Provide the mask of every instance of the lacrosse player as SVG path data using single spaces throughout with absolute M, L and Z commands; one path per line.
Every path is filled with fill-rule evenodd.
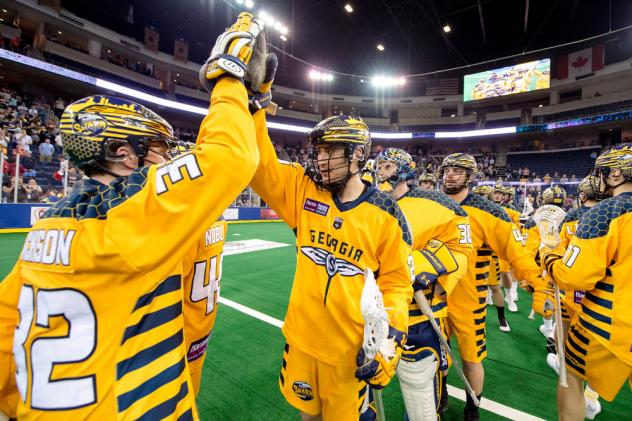
M 540 265 L 540 255 L 539 250 L 541 238 L 540 233 L 533 217 L 531 217 L 524 224 L 523 229 L 526 231 L 525 236 L 527 240 L 526 245 L 537 265 Z M 561 187 L 556 186 L 545 189 L 542 193 L 542 205 L 554 205 L 561 208 L 566 198 L 566 191 Z M 547 338 L 547 346 L 549 351 L 551 350 L 553 334 L 554 333 L 553 324 L 553 316 L 543 317 L 543 324 L 539 327 L 539 331 Z
M 565 360 L 568 371 L 568 388 L 558 387 L 558 407 L 561 420 L 582 420 L 585 414 L 584 396 L 582 384 L 585 379 L 605 400 L 612 401 L 626 380 L 632 381 L 632 355 L 630 351 L 630 339 L 632 335 L 632 327 L 627 310 L 632 306 L 632 294 L 629 279 L 631 269 L 629 257 L 632 253 L 632 227 L 630 218 L 632 207 L 632 144 L 624 143 L 607 150 L 597 158 L 593 174 L 600 179 L 600 193 L 610 197 L 603 200 L 585 213 L 579 221 L 577 229 L 566 250 L 561 247 L 551 250 L 543 249 L 542 256 L 544 267 L 560 288 L 569 291 L 585 291 L 580 310 L 572 321 L 565 344 Z
M 90 177 L 80 188 L 50 208 L 29 233 L 17 265 L 0 285 L 0 401 L 4 399 L 8 378 L 14 376 L 19 394 L 17 418 L 57 419 L 198 419 L 183 338 L 182 297 L 182 259 L 192 238 L 198 238 L 247 184 L 259 164 L 254 125 L 248 110 L 247 94 L 239 71 L 247 65 L 261 26 L 250 14 L 241 14 L 235 25 L 219 37 L 202 74 L 211 92 L 211 109 L 203 121 L 195 150 L 162 165 L 143 166 L 152 143 L 173 141 L 172 127 L 152 110 L 128 100 L 104 96 L 92 96 L 68 105 L 61 118 L 60 127 L 66 154 Z M 8 372 L 14 360 L 16 372 Z
M 421 175 L 420 175 L 418 179 L 419 187 L 423 189 L 434 190 L 436 189 L 437 183 L 436 177 L 431 173 L 427 172 Z
M 568 212 L 561 226 L 560 235 L 560 248 L 566 248 L 577 230 L 579 220 L 588 210 L 596 205 L 603 199 L 603 195 L 599 192 L 600 183 L 600 179 L 595 176 L 591 175 L 582 180 L 579 184 L 577 189 L 578 193 L 577 201 L 579 206 Z M 576 314 L 581 311 L 581 303 L 586 291 L 565 291 L 561 290 L 562 297 L 561 306 L 561 310 L 564 338 L 566 340 L 571 321 L 574 319 Z M 599 395 L 587 383 L 584 394 L 586 405 L 586 410 L 585 417 L 592 420 L 601 410 L 601 406 L 598 399 Z M 553 353 L 548 353 L 547 358 L 547 363 L 558 375 L 560 369 L 558 356 Z
M 458 204 L 443 193 L 411 186 L 415 178 L 415 165 L 410 155 L 401 149 L 390 148 L 381 152 L 376 159 L 378 183 L 388 182 L 392 187 L 391 195 L 396 199 L 409 223 L 413 236 L 413 253 L 415 273 L 414 290 L 423 292 L 431 307 L 433 316 L 442 327 L 448 311 L 447 297 L 467 271 L 468 257 L 472 252 L 469 221 L 466 213 Z M 412 421 L 423 421 L 436 420 L 443 387 L 441 383 L 442 377 L 439 372 L 447 370 L 446 350 L 442 349 L 439 338 L 416 302 L 412 300 L 409 304 L 409 321 L 407 342 L 397 369 L 397 373 L 408 418 Z
M 470 258 L 467 276 L 456 287 L 448 299 L 448 330 L 456 335 L 460 354 L 462 359 L 466 376 L 478 396 L 482 393 L 484 378 L 482 360 L 487 356 L 485 332 L 487 281 L 492 252 L 511 263 L 520 279 L 524 279 L 529 288 L 533 290 L 533 309 L 540 314 L 547 314 L 551 312 L 552 294 L 549 287 L 540 276 L 540 270 L 524 247 L 522 235 L 502 207 L 480 196 L 469 193 L 468 186 L 474 179 L 477 165 L 473 156 L 462 153 L 447 155 L 440 167 L 440 175 L 445 193 L 457 201 L 470 217 L 471 232 L 474 251 Z M 466 420 L 478 420 L 480 416 L 478 408 L 468 394 L 464 415 Z
M 371 140 L 368 128 L 359 117 L 350 115 L 333 116 L 319 123 L 308 133 L 309 149 L 309 164 L 307 170 L 297 164 L 278 161 L 267 131 L 265 113 L 270 101 L 270 89 L 277 66 L 276 55 L 255 51 L 266 56 L 262 61 L 266 72 L 263 84 L 253 84 L 251 91 L 251 111 L 254 115 L 258 145 L 262 159 L 251 184 L 254 189 L 296 233 L 297 266 L 283 330 L 286 340 L 279 383 L 281 391 L 287 401 L 301 412 L 303 419 L 349 420 L 358 419 L 366 397 L 368 383 L 372 389 L 385 387 L 393 376 L 402 351 L 408 319 L 408 305 L 412 297 L 411 270 L 408 264 L 412 239 L 405 217 L 392 197 L 361 180 L 361 172 L 369 155 Z M 364 326 L 360 305 L 366 268 L 377 273 L 377 284 L 382 293 L 391 328 L 388 339 L 393 351 L 391 355 L 377 354 L 375 360 L 366 362 L 362 348 Z

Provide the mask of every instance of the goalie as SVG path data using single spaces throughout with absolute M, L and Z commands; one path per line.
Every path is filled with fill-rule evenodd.
M 443 328 L 448 311 L 447 299 L 457 283 L 467 272 L 468 256 L 472 251 L 469 221 L 466 213 L 458 204 L 443 193 L 411 186 L 415 180 L 415 165 L 409 153 L 399 149 L 389 148 L 380 153 L 376 159 L 378 183 L 388 182 L 392 187 L 391 194 L 400 206 L 410 226 L 413 236 L 413 253 L 415 280 L 413 287 L 415 291 L 421 291 L 431 305 L 432 315 Z M 446 352 L 440 345 L 440 341 L 429 322 L 427 315 L 423 314 L 418 304 L 412 299 L 408 306 L 409 318 L 407 342 L 397 369 L 397 374 L 408 417 L 411 421 L 429 421 L 438 419 L 438 408 L 443 387 L 440 371 L 446 371 L 448 367 Z
M 561 289 L 586 291 L 581 303 L 581 308 L 571 323 L 565 345 L 568 388 L 558 386 L 557 396 L 560 420 L 584 420 L 585 408 L 583 382 L 587 381 L 600 396 L 609 401 L 613 400 L 627 379 L 632 385 L 632 354 L 630 350 L 632 327 L 628 310 L 632 307 L 632 284 L 628 281 L 632 268 L 630 258 L 632 252 L 632 143 L 624 143 L 607 150 L 596 159 L 594 173 L 600 180 L 599 192 L 611 197 L 603 200 L 585 213 L 579 222 L 577 231 L 565 251 L 560 247 L 553 250 L 542 249 L 542 261 L 547 271 Z

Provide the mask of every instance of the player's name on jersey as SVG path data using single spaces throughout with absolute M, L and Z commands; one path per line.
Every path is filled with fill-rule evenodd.
M 310 238 L 312 243 L 315 243 L 329 247 L 332 252 L 336 252 L 344 256 L 359 262 L 363 253 L 361 249 L 356 248 L 352 245 L 348 244 L 347 242 L 341 241 L 335 238 L 330 234 L 320 231 L 310 230 Z
M 21 259 L 26 262 L 39 263 L 49 265 L 55 265 L 70 266 L 70 251 L 76 230 L 50 229 L 52 230 L 39 229 L 41 230 L 34 230 L 28 233 L 21 255 Z
M 216 226 L 212 227 L 205 232 L 205 246 L 207 247 L 216 243 L 223 241 L 225 237 L 224 226 Z

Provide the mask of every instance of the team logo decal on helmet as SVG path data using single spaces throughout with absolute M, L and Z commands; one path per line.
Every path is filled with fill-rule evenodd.
M 566 198 L 566 191 L 562 188 L 558 186 L 554 186 L 546 189 L 542 194 L 542 200 L 543 204 L 550 204 L 559 206 L 563 205 Z

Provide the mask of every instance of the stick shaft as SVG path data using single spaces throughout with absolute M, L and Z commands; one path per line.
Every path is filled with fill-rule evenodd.
M 560 385 L 563 387 L 568 387 L 567 380 L 567 374 L 565 360 L 565 349 L 562 318 L 561 309 L 561 301 L 559 288 L 555 284 L 554 289 L 556 311 L 555 309 L 556 337 L 556 344 L 559 363 L 560 371 Z
M 476 406 L 480 405 L 476 394 L 466 378 L 459 361 L 455 358 L 453 353 L 433 315 L 429 304 L 425 296 L 422 291 L 416 291 L 414 294 L 414 298 L 423 314 L 428 318 L 430 323 L 442 346 L 453 362 L 459 376 L 464 383 L 466 391 L 470 396 Z

